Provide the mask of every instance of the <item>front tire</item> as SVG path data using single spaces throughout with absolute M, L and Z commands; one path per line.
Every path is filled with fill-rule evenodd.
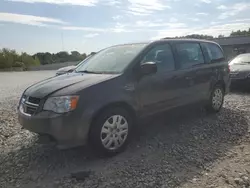
M 208 100 L 208 105 L 206 107 L 207 111 L 211 113 L 216 113 L 220 111 L 223 105 L 224 101 L 224 97 L 225 93 L 223 87 L 220 85 L 216 85 L 213 90 L 210 97 L 209 102 Z
M 109 108 L 105 110 L 99 114 L 93 123 L 91 127 L 89 138 L 90 138 L 90 142 L 93 147 L 97 153 L 110 156 L 114 155 L 123 151 L 126 147 L 128 143 L 131 133 L 133 121 L 130 115 L 126 110 L 122 108 L 115 107 L 113 108 Z

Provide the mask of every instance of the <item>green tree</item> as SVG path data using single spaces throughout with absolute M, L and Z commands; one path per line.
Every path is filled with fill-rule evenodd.
M 34 65 L 34 61 L 33 57 L 30 56 L 26 53 L 22 53 L 21 56 L 22 61 L 24 64 L 25 68 L 27 68 L 33 65 Z
M 87 56 L 86 53 L 83 53 L 81 56 L 83 61 Z
M 214 38 L 215 37 L 208 35 L 196 34 L 192 34 L 190 35 L 175 37 L 173 38 L 185 38 L 200 39 L 205 39 L 209 40 Z M 166 39 L 172 39 L 172 37 L 165 37 L 167 38 L 163 38 Z
M 40 61 L 38 57 L 36 56 L 35 55 L 34 64 L 35 65 L 37 65 L 35 66 L 40 65 Z
M 244 30 L 240 31 L 242 30 L 232 31 L 230 35 L 231 36 L 249 36 L 250 34 L 250 27 L 248 30 Z
M 18 54 L 15 50 L 11 50 L 4 48 L 1 50 L 0 51 L 0 68 L 5 68 L 20 67 L 27 68 L 31 66 L 38 65 L 40 64 L 40 62 L 38 58 L 34 58 L 26 53 Z
M 77 51 L 72 51 L 71 54 L 72 56 L 79 57 L 81 54 Z
M 14 62 L 14 56 L 9 49 L 3 48 L 1 51 L 1 55 L 2 53 L 1 58 L 0 67 L 3 68 L 11 68 L 13 66 Z
M 97 53 L 95 52 L 91 52 L 90 55 L 95 55 Z

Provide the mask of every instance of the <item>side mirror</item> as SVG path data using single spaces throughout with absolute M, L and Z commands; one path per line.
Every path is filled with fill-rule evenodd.
M 70 69 L 66 72 L 69 72 L 70 73 L 75 71 L 76 67 Z
M 155 62 L 148 62 L 141 64 L 140 68 L 141 66 L 141 73 L 142 75 L 146 75 L 153 74 L 157 72 L 157 66 Z

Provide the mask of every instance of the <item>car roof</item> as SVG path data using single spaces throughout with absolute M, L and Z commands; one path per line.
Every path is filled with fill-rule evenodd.
M 189 42 L 199 42 L 212 43 L 218 45 L 219 45 L 219 44 L 213 41 L 200 39 L 194 39 L 186 38 L 182 38 L 180 39 L 162 39 L 150 41 L 140 42 L 128 43 L 113 45 L 112 47 L 118 46 L 133 45 L 141 45 L 139 44 L 144 45 L 142 44 L 147 45 L 161 43 L 165 41 L 166 42 L 174 43 L 175 42 L 184 42 L 182 41 Z
M 180 39 L 162 39 L 157 41 L 162 41 L 177 42 L 183 41 L 188 42 L 201 42 L 212 43 L 216 43 L 216 42 L 208 40 L 200 39 L 186 38 L 180 38 L 182 39 L 178 38 Z

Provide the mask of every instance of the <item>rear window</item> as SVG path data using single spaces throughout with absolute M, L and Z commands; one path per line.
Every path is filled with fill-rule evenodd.
M 223 53 L 221 49 L 218 45 L 211 43 L 201 43 L 204 54 L 206 62 L 215 62 L 220 61 L 224 59 L 224 57 Z

